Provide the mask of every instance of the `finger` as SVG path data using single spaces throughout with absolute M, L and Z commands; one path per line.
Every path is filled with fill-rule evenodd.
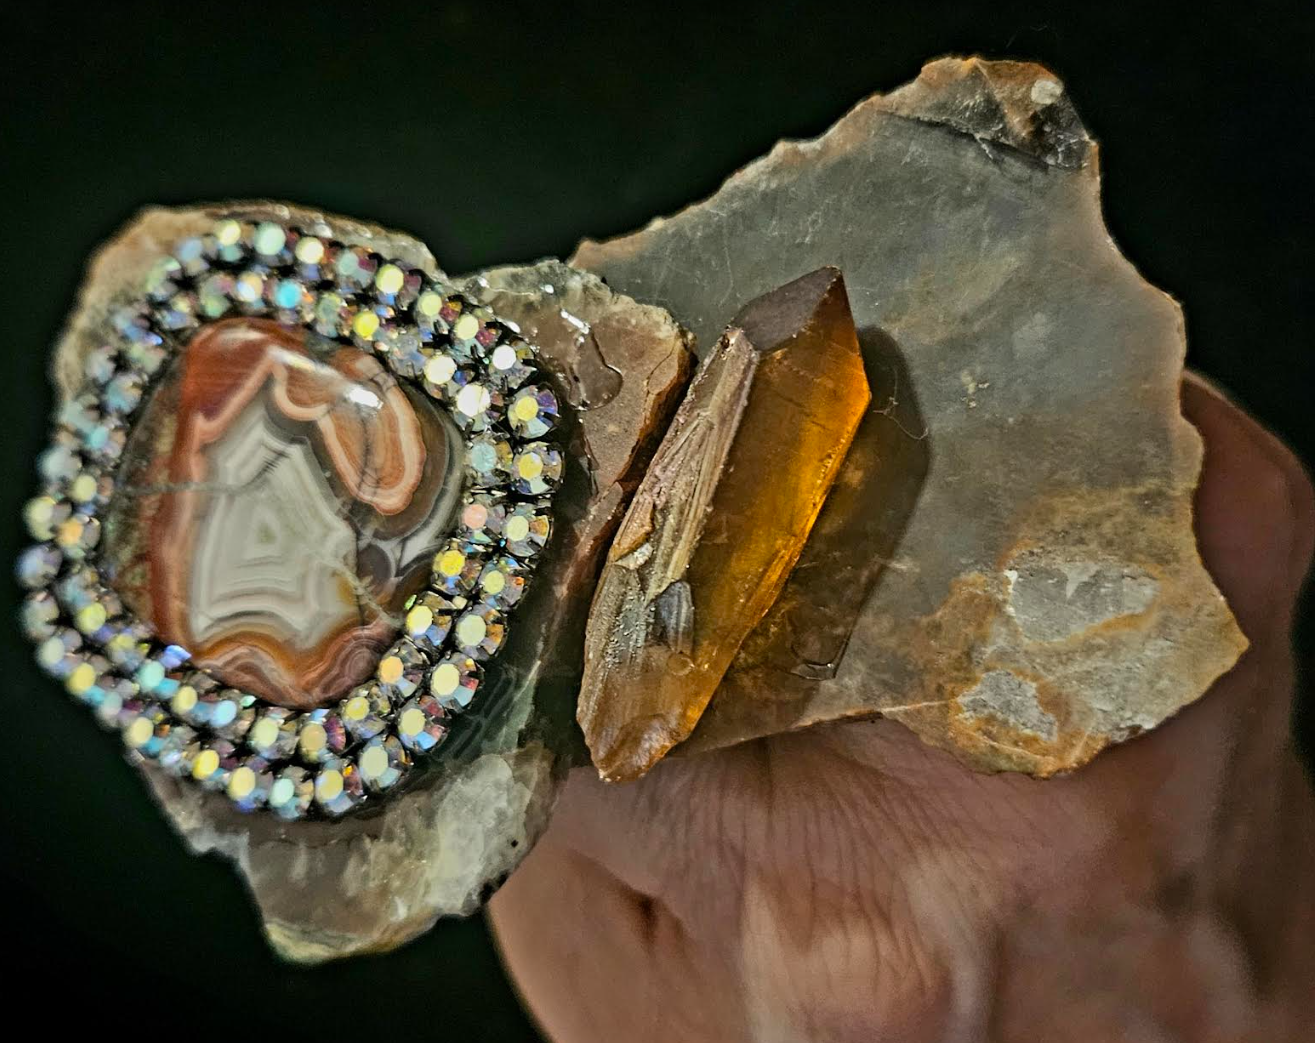
M 1249 638 L 1254 642 L 1277 624 L 1282 636 L 1315 547 L 1315 492 L 1298 458 L 1272 434 L 1197 375 L 1188 372 L 1181 388 L 1184 414 L 1201 432 L 1206 447 L 1203 471 L 1195 499 L 1197 537 L 1202 557 Z M 1280 620 L 1270 618 L 1275 611 L 1284 613 Z

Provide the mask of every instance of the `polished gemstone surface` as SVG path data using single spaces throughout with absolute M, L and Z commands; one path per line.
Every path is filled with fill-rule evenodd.
M 107 555 L 113 583 L 129 607 L 221 681 L 288 707 L 310 707 L 334 700 L 368 677 L 401 626 L 405 600 L 424 585 L 433 555 L 451 529 L 462 488 L 461 437 L 449 417 L 419 390 L 402 386 L 374 357 L 360 350 L 307 337 L 304 331 L 261 318 L 237 318 L 203 326 L 181 352 L 134 427 L 110 518 Z

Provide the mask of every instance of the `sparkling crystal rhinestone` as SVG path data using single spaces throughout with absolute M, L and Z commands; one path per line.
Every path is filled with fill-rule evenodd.
M 507 410 L 508 423 L 519 436 L 529 438 L 541 438 L 555 428 L 558 418 L 558 406 L 556 398 L 552 391 L 546 387 L 538 385 L 530 385 L 516 392 Z
M 335 709 L 321 708 L 302 714 L 298 732 L 297 753 L 300 759 L 307 764 L 323 764 L 336 757 L 346 749 L 348 739 L 346 727 Z
M 479 599 L 504 611 L 516 605 L 524 594 L 528 580 L 529 569 L 521 560 L 508 555 L 501 555 L 487 563 L 480 575 L 475 594 Z
M 513 452 L 510 440 L 495 431 L 490 430 L 471 438 L 467 447 L 467 464 L 474 484 L 479 487 L 487 487 L 505 483 L 513 471 Z
M 54 634 L 56 622 L 59 616 L 59 607 L 53 595 L 44 589 L 28 595 L 24 601 L 21 611 L 21 623 L 25 634 L 33 641 L 42 641 Z
M 362 685 L 339 705 L 338 711 L 350 738 L 354 742 L 370 740 L 386 731 L 393 716 L 393 705 L 378 685 Z
M 409 770 L 411 763 L 407 750 L 396 736 L 389 735 L 374 738 L 364 745 L 356 757 L 358 772 L 368 791 L 377 793 L 385 791 L 396 785 Z
M 520 503 L 513 507 L 507 516 L 504 526 L 505 547 L 513 554 L 522 559 L 530 559 L 542 550 L 551 533 L 551 520 L 544 504 Z
M 238 809 L 245 812 L 253 811 L 267 804 L 274 782 L 274 776 L 268 763 L 263 758 L 253 757 L 234 768 L 229 777 L 226 787 L 226 794 Z
M 314 780 L 305 768 L 290 764 L 279 772 L 272 783 L 266 805 L 282 818 L 292 820 L 299 819 L 306 814 L 314 797 Z
M 300 717 L 295 711 L 281 707 L 264 707 L 258 713 L 245 737 L 246 744 L 260 756 L 273 761 L 290 758 L 297 749 L 299 735 Z
M 458 609 L 451 599 L 427 590 L 414 597 L 408 602 L 403 629 L 404 633 L 417 647 L 426 652 L 437 653 L 450 631 L 453 619 Z
M 517 451 L 511 465 L 513 487 L 516 491 L 528 496 L 539 496 L 551 492 L 562 478 L 563 460 L 560 450 L 545 442 L 534 442 Z
M 484 564 L 484 552 L 479 545 L 462 543 L 454 539 L 434 556 L 433 563 L 433 584 L 436 589 L 448 595 L 467 594 L 474 589 Z
M 486 660 L 498 652 L 506 638 L 506 625 L 504 613 L 493 604 L 482 603 L 472 607 L 459 617 L 453 627 L 453 641 L 459 651 L 477 660 Z
M 398 739 L 412 752 L 423 753 L 431 751 L 441 743 L 447 734 L 447 715 L 436 698 L 425 693 L 405 703 L 398 711 L 397 725 Z
M 342 758 L 334 757 L 325 761 L 319 768 L 314 779 L 314 798 L 317 805 L 330 815 L 337 816 L 349 811 L 364 799 L 364 785 L 359 769 L 354 762 Z
M 49 544 L 38 544 L 24 550 L 17 561 L 16 578 L 21 585 L 29 589 L 34 589 L 46 586 L 57 575 L 63 560 L 63 556 L 58 549 Z
M 474 659 L 466 655 L 450 655 L 436 664 L 429 675 L 428 686 L 430 693 L 438 700 L 441 707 L 449 713 L 463 712 L 470 704 L 482 680 L 482 670 Z

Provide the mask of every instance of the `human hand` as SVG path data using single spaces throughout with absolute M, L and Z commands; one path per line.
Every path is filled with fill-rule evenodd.
M 1106 752 L 1071 776 L 1042 782 L 1021 775 L 977 775 L 892 721 L 845 722 L 755 741 L 714 754 L 668 759 L 637 784 L 607 787 L 584 768 L 572 776 L 547 835 L 493 901 L 490 914 L 508 967 L 534 1016 L 555 1043 L 677 1041 L 919 1041 L 1296 1040 L 1315 1022 L 1315 797 L 1291 746 L 1289 726 L 1295 674 L 1290 639 L 1295 600 L 1312 553 L 1315 496 L 1295 457 L 1257 424 L 1191 376 L 1183 387 L 1183 409 L 1205 436 L 1205 467 L 1196 499 L 1199 550 L 1251 642 L 1250 651 L 1204 697 L 1155 731 Z

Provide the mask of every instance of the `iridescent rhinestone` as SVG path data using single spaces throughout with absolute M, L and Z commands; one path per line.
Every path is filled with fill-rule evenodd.
M 182 265 L 175 257 L 162 257 L 148 269 L 143 285 L 146 296 L 153 301 L 164 301 L 178 291 L 177 281 L 184 275 Z
M 398 265 L 391 263 L 386 263 L 379 267 L 374 278 L 374 285 L 377 292 L 386 298 L 391 298 L 400 292 L 405 285 L 406 275 Z
M 487 385 L 476 380 L 472 380 L 459 388 L 451 399 L 453 419 L 465 430 L 482 431 L 498 421 L 502 416 L 503 404 L 501 394 Z
M 218 790 L 226 787 L 231 770 L 237 766 L 234 747 L 232 743 L 222 739 L 215 739 L 201 744 L 191 759 L 190 777 L 207 789 Z
M 517 389 L 535 374 L 533 348 L 523 340 L 517 339 L 507 343 L 497 344 L 487 355 L 487 369 L 490 381 L 507 390 Z
M 124 349 L 123 356 L 132 368 L 150 377 L 158 372 L 170 355 L 157 335 L 151 334 L 150 336 L 130 343 Z
M 55 624 L 59 617 L 59 607 L 54 597 L 49 591 L 40 590 L 26 596 L 20 614 L 21 624 L 24 632 L 31 641 L 43 641 L 55 633 Z
M 166 330 L 177 331 L 190 329 L 198 324 L 198 304 L 194 295 L 188 292 L 181 292 L 173 296 L 163 305 L 155 310 L 155 321 Z
M 397 735 L 404 746 L 413 752 L 426 753 L 432 750 L 442 742 L 447 733 L 447 714 L 434 696 L 425 694 L 409 701 L 399 709 L 397 719 Z
M 221 317 L 231 309 L 236 284 L 232 275 L 220 271 L 207 276 L 197 287 L 198 306 L 202 314 L 208 318 L 213 319 Z
M 238 810 L 245 812 L 251 812 L 266 805 L 274 782 L 274 776 L 267 761 L 257 757 L 252 757 L 235 767 L 230 774 L 225 789 L 226 794 Z
M 39 474 L 47 481 L 58 486 L 63 486 L 78 476 L 83 471 L 83 461 L 70 445 L 56 444 L 39 455 L 37 464 Z
M 242 224 L 236 219 L 226 219 L 216 223 L 212 231 L 212 235 L 215 241 L 216 248 L 220 251 L 240 246 L 244 236 L 244 230 Z
M 111 380 L 116 372 L 116 350 L 113 346 L 105 345 L 90 351 L 84 361 L 84 374 L 89 381 L 102 387 Z
M 380 692 L 394 703 L 407 699 L 413 694 L 422 682 L 428 661 L 418 647 L 408 639 L 400 639 L 381 658 L 376 669 L 376 681 Z
M 320 708 L 301 715 L 298 731 L 297 752 L 300 759 L 307 764 L 322 764 L 342 753 L 347 745 L 347 734 L 345 726 L 336 709 Z
M 65 678 L 86 659 L 78 653 L 83 645 L 83 637 L 75 631 L 66 627 L 60 627 L 37 647 L 36 659 L 39 666 L 51 676 L 61 679 Z
M 378 685 L 363 685 L 354 690 L 352 694 L 339 705 L 338 712 L 352 741 L 358 742 L 372 739 L 386 730 L 392 715 L 392 705 Z
M 34 540 L 43 541 L 52 539 L 58 526 L 62 524 L 73 512 L 70 504 L 47 495 L 42 495 L 29 500 L 24 506 L 23 515 L 28 533 Z
M 451 337 L 454 347 L 463 355 L 472 354 L 475 340 L 482 327 L 478 318 L 470 312 L 465 312 L 456 319 L 451 328 Z
M 269 706 L 260 711 L 245 737 L 246 744 L 259 755 L 271 760 L 283 760 L 291 757 L 297 748 L 300 719 L 296 712 L 286 708 Z
M 424 346 L 418 333 L 413 330 L 400 330 L 388 339 L 386 350 L 386 357 L 391 369 L 400 375 L 408 377 L 419 377 L 432 356 L 432 352 Z
M 334 275 L 340 285 L 353 289 L 364 289 L 373 281 L 376 264 L 367 250 L 345 246 L 340 249 L 334 262 Z
M 351 333 L 361 346 L 367 349 L 372 347 L 374 338 L 380 328 L 381 322 L 379 314 L 371 309 L 362 309 L 355 314 L 351 322 Z
M 190 775 L 193 756 L 200 748 L 196 740 L 196 732 L 185 725 L 175 724 L 169 727 L 167 735 L 162 737 L 156 756 L 157 763 L 170 774 L 178 776 Z
M 422 650 L 436 654 L 448 634 L 457 608 L 449 598 L 427 590 L 408 601 L 404 618 L 403 633 Z
M 563 459 L 559 450 L 546 442 L 533 442 L 517 451 L 511 465 L 513 488 L 522 495 L 539 496 L 551 492 L 560 481 L 563 469 Z
M 447 325 L 440 316 L 445 303 L 442 293 L 433 289 L 427 289 L 419 294 L 413 306 L 413 315 L 417 325 L 426 330 L 447 331 Z
M 425 389 L 431 396 L 440 400 L 446 400 L 448 396 L 448 387 L 458 371 L 458 363 L 451 355 L 444 353 L 434 355 L 426 361 L 422 374 Z
M 126 443 L 127 433 L 121 419 L 110 415 L 83 436 L 82 443 L 85 454 L 91 459 L 101 463 L 110 464 L 118 460 Z
M 121 730 L 139 715 L 143 705 L 130 690 L 126 690 L 115 683 L 118 679 L 102 670 L 97 670 L 97 682 L 88 691 L 74 694 L 91 706 L 98 721 L 102 727 L 112 730 Z
M 124 706 L 130 717 L 123 723 L 121 736 L 125 745 L 130 749 L 144 756 L 152 758 L 157 756 L 168 733 L 169 725 L 167 716 L 157 704 L 137 702 L 130 707 Z
M 263 222 L 256 227 L 253 239 L 253 246 L 257 254 L 267 259 L 277 259 L 283 252 L 287 242 L 287 234 L 285 229 L 279 224 L 272 222 Z
M 170 671 L 174 671 L 187 664 L 190 654 L 180 646 L 173 644 L 167 644 L 157 653 L 157 659 Z
M 376 737 L 368 742 L 356 756 L 356 764 L 360 777 L 370 792 L 383 792 L 395 786 L 410 768 L 410 758 L 405 748 L 395 735 Z
M 453 629 L 453 642 L 459 651 L 479 661 L 486 660 L 498 652 L 506 638 L 506 622 L 504 614 L 497 606 L 485 602 L 471 607 L 456 620 Z
M 188 723 L 203 724 L 215 734 L 234 742 L 241 742 L 249 732 L 257 717 L 255 696 L 230 688 L 226 688 L 219 691 L 206 693 L 200 696 L 195 705 L 192 716 Z
M 117 374 L 105 387 L 101 396 L 101 402 L 107 412 L 120 415 L 130 414 L 140 403 L 144 388 L 144 379 L 138 374 L 130 371 Z
M 335 757 L 327 760 L 321 765 L 314 778 L 314 796 L 316 804 L 328 814 L 336 816 L 349 811 L 364 799 L 364 784 L 358 768 L 354 762 Z
M 325 257 L 326 249 L 323 240 L 314 236 L 302 236 L 297 241 L 294 251 L 294 255 L 297 261 L 304 265 L 314 267 L 320 265 Z
M 275 281 L 271 279 L 267 286 L 269 302 L 272 306 L 283 311 L 294 311 L 309 301 L 309 295 L 303 285 L 295 279 L 286 278 Z
M 173 256 L 181 263 L 184 273 L 190 276 L 194 276 L 205 270 L 208 266 L 205 255 L 205 244 L 201 236 L 192 236 L 183 240 L 176 245 L 173 251 Z
M 556 426 L 558 419 L 558 404 L 555 396 L 551 390 L 541 385 L 529 385 L 516 393 L 507 409 L 508 422 L 517 435 L 527 438 L 541 438 Z
M 150 629 L 139 621 L 122 621 L 116 624 L 108 624 L 111 632 L 101 643 L 103 650 L 113 664 L 120 669 L 132 673 L 141 667 L 150 651 L 149 639 L 151 635 Z
M 472 482 L 478 487 L 502 484 L 512 472 L 513 452 L 510 440 L 495 431 L 486 431 L 471 438 L 467 444 L 467 462 Z
M 316 332 L 327 337 L 343 336 L 346 314 L 346 303 L 343 297 L 335 293 L 327 292 L 320 295 L 315 305 L 313 325 Z
M 460 713 L 469 706 L 481 682 L 483 670 L 474 659 L 467 655 L 453 654 L 438 662 L 431 671 L 428 680 L 428 689 L 448 713 Z
M 243 305 L 246 311 L 250 312 L 263 310 L 265 279 L 264 275 L 257 271 L 249 270 L 243 272 L 236 277 L 233 289 L 233 299 Z
M 157 658 L 147 658 L 134 673 L 134 679 L 144 694 L 163 699 L 172 698 L 182 683 L 169 677 L 167 667 Z
M 55 529 L 54 543 L 70 561 L 80 561 L 98 544 L 101 532 L 101 526 L 98 518 L 79 511 L 63 521 Z
M 465 594 L 473 590 L 483 568 L 484 556 L 479 546 L 453 540 L 433 558 L 432 582 L 436 590 L 449 595 Z
M 82 633 L 89 636 L 95 635 L 104 629 L 109 619 L 109 610 L 104 602 L 94 601 L 80 608 L 74 616 L 74 626 Z
M 471 493 L 466 499 L 459 515 L 456 539 L 463 543 L 473 543 L 485 546 L 494 546 L 501 541 L 508 511 L 508 507 L 501 493 L 487 491 Z
M 98 509 L 108 502 L 113 490 L 113 479 L 108 475 L 99 475 L 93 471 L 88 470 L 77 474 L 67 485 L 67 495 L 72 502 L 88 512 Z
M 58 573 L 64 557 L 56 548 L 49 544 L 38 544 L 25 549 L 20 555 L 16 564 L 16 578 L 20 585 L 30 590 L 46 586 L 53 580 Z
M 70 613 L 75 613 L 96 601 L 101 590 L 99 573 L 91 565 L 82 565 L 65 573 L 51 588 L 62 606 Z
M 306 769 L 293 765 L 289 765 L 280 771 L 271 785 L 267 803 L 268 807 L 282 818 L 289 820 L 299 819 L 305 815 L 314 797 L 314 781 Z
M 551 521 L 546 505 L 531 503 L 519 503 L 512 508 L 506 518 L 503 531 L 506 549 L 521 559 L 529 559 L 541 551 L 551 534 Z
M 475 594 L 480 600 L 505 610 L 517 604 L 523 596 L 527 585 L 529 570 L 520 560 L 509 555 L 501 555 L 488 562 L 481 573 Z
M 120 457 L 126 438 L 126 428 L 121 417 L 103 412 L 93 396 L 82 396 L 67 404 L 60 412 L 60 420 L 67 430 L 76 437 L 78 446 L 85 455 L 103 462 L 112 462 Z M 79 461 L 78 466 L 71 471 L 70 478 L 82 469 Z

